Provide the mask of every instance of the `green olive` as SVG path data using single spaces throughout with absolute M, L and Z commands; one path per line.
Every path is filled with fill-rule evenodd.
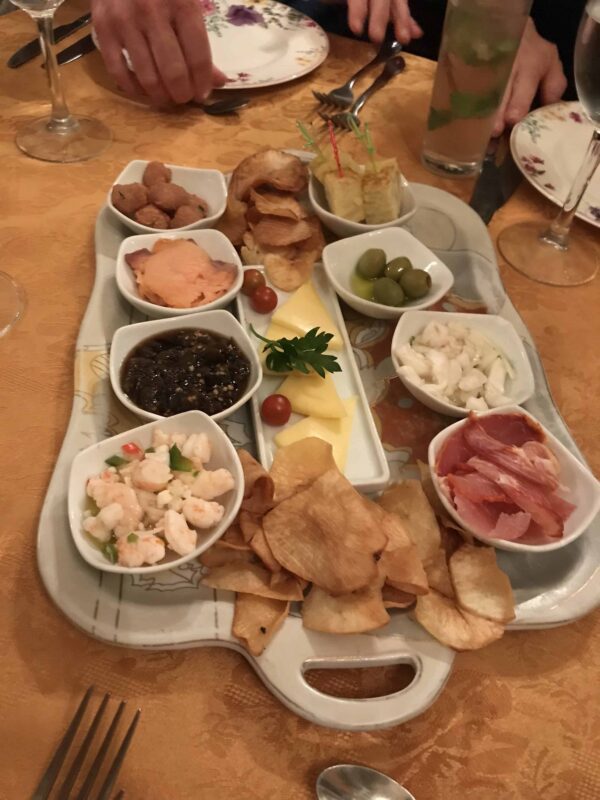
M 384 272 L 386 264 L 386 256 L 384 251 L 380 249 L 369 249 L 362 254 L 356 265 L 356 271 L 361 277 L 368 280 L 380 277 Z
M 385 276 L 394 279 L 392 280 L 398 281 L 402 272 L 413 268 L 411 261 L 406 257 L 397 257 L 389 261 L 384 272 Z
M 350 282 L 352 291 L 354 294 L 363 299 L 371 301 L 373 300 L 373 291 L 374 281 L 365 279 L 363 278 L 355 272 L 352 273 Z
M 396 307 L 401 305 L 404 301 L 404 293 L 400 285 L 395 281 L 387 277 L 383 277 L 375 281 L 373 287 L 373 299 L 378 303 L 389 306 Z
M 431 276 L 426 272 L 419 269 L 405 270 L 400 277 L 400 285 L 409 300 L 415 300 L 424 297 L 429 291 L 431 287 Z

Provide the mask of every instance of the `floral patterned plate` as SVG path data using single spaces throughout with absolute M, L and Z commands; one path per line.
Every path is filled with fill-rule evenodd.
M 514 160 L 530 183 L 546 197 L 558 205 L 563 204 L 582 161 L 593 130 L 592 124 L 584 114 L 581 104 L 577 102 L 562 102 L 535 110 L 522 120 L 513 130 L 511 137 L 511 149 Z M 597 170 L 582 200 L 577 217 L 600 228 L 600 171 Z
M 304 76 L 319 66 L 326 59 L 329 49 L 329 42 L 326 34 L 319 25 L 308 17 L 276 0 L 234 0 L 200 0 L 205 12 L 205 21 L 209 36 L 214 62 L 227 76 L 229 80 L 224 89 L 253 88 L 272 86 Z

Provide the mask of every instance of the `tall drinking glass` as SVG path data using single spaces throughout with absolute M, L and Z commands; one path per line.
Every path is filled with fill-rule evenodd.
M 448 0 L 443 32 L 422 155 L 423 163 L 434 172 L 452 177 L 467 177 L 479 173 L 493 126 L 496 112 L 502 100 L 533 0 Z
M 588 0 L 579 28 L 575 48 L 574 62 L 576 83 L 579 99 L 587 115 L 595 126 L 586 154 L 569 193 L 559 214 L 550 225 L 542 221 L 518 223 L 503 230 L 498 239 L 498 245 L 501 253 L 507 262 L 518 271 L 535 281 L 558 286 L 575 286 L 589 282 L 596 276 L 599 266 L 597 240 L 582 230 L 576 238 L 570 238 L 571 226 L 581 200 L 600 162 L 600 0 Z
M 13 4 L 26 11 L 36 21 L 42 52 L 45 58 L 46 70 L 50 88 L 52 103 L 51 116 L 30 121 L 17 131 L 16 142 L 18 147 L 29 156 L 43 160 L 58 162 L 74 162 L 88 159 L 101 153 L 111 141 L 111 132 L 102 122 L 90 118 L 71 115 L 68 109 L 53 48 L 53 20 L 56 9 L 62 4 L 63 0 L 12 0 Z

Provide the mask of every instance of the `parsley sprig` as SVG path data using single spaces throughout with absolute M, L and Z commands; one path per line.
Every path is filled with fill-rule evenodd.
M 333 335 L 316 327 L 310 330 L 303 336 L 290 339 L 284 338 L 273 340 L 263 337 L 250 324 L 250 329 L 255 336 L 266 344 L 262 352 L 268 352 L 266 359 L 266 367 L 273 372 L 289 372 L 295 370 L 307 375 L 311 370 L 317 373 L 320 377 L 324 378 L 326 372 L 341 372 L 341 367 L 336 357 L 325 352 Z

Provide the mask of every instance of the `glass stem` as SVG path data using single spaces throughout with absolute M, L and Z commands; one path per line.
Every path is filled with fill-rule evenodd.
M 54 49 L 53 14 L 45 14 L 36 18 L 41 49 L 45 60 L 45 66 L 51 94 L 52 109 L 49 127 L 56 132 L 70 132 L 77 124 L 70 115 L 66 101 Z
M 568 246 L 570 228 L 582 198 L 600 162 L 600 129 L 596 128 L 593 134 L 581 166 L 577 174 L 570 191 L 560 212 L 542 236 L 544 241 L 561 250 L 566 250 Z

